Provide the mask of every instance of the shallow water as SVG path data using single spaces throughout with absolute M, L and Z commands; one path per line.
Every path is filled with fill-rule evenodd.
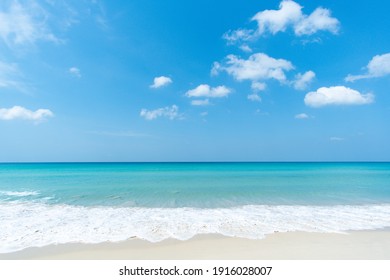
M 262 238 L 266 234 L 276 231 L 299 231 L 332 232 L 360 229 L 374 229 L 390 226 L 390 163 L 55 163 L 42 164 L 0 164 L 0 219 L 3 225 L 0 234 L 0 252 L 16 251 L 27 247 L 70 242 L 92 243 L 124 240 L 134 236 L 152 241 L 158 241 L 168 238 L 187 239 L 199 233 L 214 233 L 251 238 Z

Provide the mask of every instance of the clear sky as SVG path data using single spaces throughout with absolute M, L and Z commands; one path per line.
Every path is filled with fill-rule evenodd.
M 163 1 L 141 0 L 122 1 L 82 0 L 5 0 L 0 2 L 0 162 L 17 161 L 356 161 L 390 161 L 390 151 L 390 2 L 377 0 L 366 1 L 312 0 L 213 0 Z

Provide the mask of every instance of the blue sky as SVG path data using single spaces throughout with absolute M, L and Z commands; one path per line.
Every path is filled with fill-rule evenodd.
M 382 1 L 310 1 L 306 0 L 264 1 L 258 0 L 232 1 L 158 1 L 140 0 L 124 1 L 6 0 L 0 2 L 0 161 L 297 161 L 390 161 L 390 68 L 389 3 Z

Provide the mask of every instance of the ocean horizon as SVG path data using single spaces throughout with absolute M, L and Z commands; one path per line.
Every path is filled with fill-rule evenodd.
M 51 244 L 116 242 L 136 237 L 154 242 L 170 238 L 185 240 L 199 234 L 215 233 L 230 236 L 258 239 L 274 232 L 301 231 L 314 232 L 343 232 L 351 230 L 369 230 L 390 227 L 390 162 L 163 162 L 61 162 L 57 163 L 0 163 L 0 219 L 4 225 L 0 234 L 0 253 L 12 252 L 31 247 L 38 247 Z

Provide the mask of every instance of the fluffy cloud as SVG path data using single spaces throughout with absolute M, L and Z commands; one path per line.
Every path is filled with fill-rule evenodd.
M 159 77 L 155 77 L 152 85 L 149 86 L 152 88 L 158 88 L 169 85 L 170 84 L 173 82 L 171 78 L 165 76 L 161 76 Z
M 254 81 L 271 79 L 275 79 L 281 82 L 286 80 L 285 72 L 293 69 L 294 67 L 291 62 L 283 59 L 276 59 L 269 56 L 263 53 L 255 53 L 246 60 L 239 57 L 235 55 L 227 55 L 224 66 L 218 63 L 214 63 L 212 74 L 216 74 L 222 71 L 225 71 L 239 81 L 244 80 L 250 80 Z
M 252 94 L 251 94 L 247 96 L 248 100 L 260 102 L 261 100 L 261 98 L 258 94 L 254 93 Z
M 302 113 L 295 115 L 295 119 L 307 119 L 310 117 L 305 113 Z
M 367 68 L 367 73 L 362 75 L 349 75 L 344 79 L 347 81 L 352 82 L 356 80 L 369 78 L 380 77 L 385 76 L 390 74 L 390 53 L 386 53 L 388 54 L 378 55 L 374 56 L 369 62 L 366 68 Z
M 297 74 L 295 78 L 296 78 L 293 82 L 293 84 L 294 88 L 298 90 L 302 90 L 306 89 L 311 82 L 315 77 L 315 73 L 312 71 L 308 71 L 303 74 Z
M 81 72 L 79 68 L 75 67 L 70 67 L 72 68 L 69 68 L 68 72 L 75 77 L 80 78 L 81 78 Z
M 179 114 L 179 107 L 173 104 L 170 108 L 169 106 L 166 107 L 153 110 L 142 109 L 140 113 L 140 116 L 145 118 L 147 120 L 153 120 L 159 117 L 165 117 L 171 120 L 181 118 L 181 114 Z
M 297 74 L 294 80 L 287 80 L 286 73 L 294 69 L 294 65 L 290 61 L 283 59 L 278 59 L 271 57 L 264 53 L 256 53 L 251 55 L 246 59 L 241 58 L 233 54 L 226 56 L 223 62 L 214 62 L 211 72 L 212 75 L 217 75 L 221 72 L 225 72 L 232 76 L 236 81 L 251 80 L 251 84 L 252 94 L 248 96 L 248 99 L 254 101 L 259 101 L 260 99 L 257 93 L 264 90 L 267 86 L 265 82 L 267 80 L 273 79 L 279 81 L 280 83 L 292 86 L 298 90 L 302 90 L 306 88 L 315 77 L 315 73 L 312 71 L 308 71 L 303 74 Z
M 191 101 L 191 105 L 198 106 L 205 106 L 210 105 L 209 99 L 205 99 L 201 100 L 193 100 Z
M 299 21 L 302 17 L 301 6 L 293 1 L 287 0 L 281 2 L 279 6 L 279 10 L 266 10 L 259 12 L 254 16 L 252 18 L 253 21 L 257 21 L 258 27 L 257 33 L 262 34 L 268 32 L 275 34 L 282 31 L 285 31 L 288 26 L 294 24 Z
M 302 13 L 302 6 L 291 0 L 283 0 L 280 4 L 278 10 L 265 10 L 259 12 L 250 19 L 257 22 L 257 30 L 241 29 L 227 32 L 223 37 L 230 44 L 238 42 L 251 40 L 261 35 L 269 33 L 274 35 L 279 32 L 284 32 L 291 27 L 297 36 L 310 35 L 314 34 L 320 31 L 328 31 L 334 34 L 338 33 L 340 24 L 339 21 L 331 16 L 331 11 L 320 7 L 314 10 L 311 14 L 307 15 Z
M 201 84 L 195 88 L 190 90 L 186 92 L 186 96 L 189 97 L 200 97 L 219 98 L 228 96 L 231 92 L 231 89 L 228 88 L 224 86 L 210 87 L 209 85 L 205 84 Z
M 374 101 L 374 97 L 371 93 L 366 94 L 362 94 L 359 92 L 350 88 L 342 86 L 336 86 L 332 87 L 321 87 L 316 91 L 310 92 L 305 96 L 304 100 L 305 104 L 311 107 L 319 107 L 331 105 L 360 105 L 372 103 Z
M 320 31 L 328 31 L 334 34 L 337 34 L 339 29 L 339 21 L 335 18 L 331 17 L 331 13 L 330 10 L 322 8 L 317 8 L 313 13 L 308 16 L 304 15 L 294 25 L 294 31 L 297 36 L 307 35 L 311 35 Z
M 39 122 L 44 120 L 49 117 L 53 117 L 54 115 L 50 110 L 46 109 L 39 109 L 35 111 L 32 111 L 20 106 L 15 106 L 11 108 L 0 108 L 0 120 L 14 120 L 16 119 L 31 120 L 35 122 Z
M 34 2 L 29 2 L 22 5 L 17 1 L 12 1 L 10 5 L 5 9 L 0 11 L 0 38 L 9 46 L 13 45 L 32 44 L 39 40 L 58 42 L 61 41 L 53 35 L 46 24 L 46 21 L 48 17 L 44 9 Z M 3 4 L 1 8 L 5 6 Z
M 287 28 L 291 26 L 297 36 L 311 35 L 320 31 L 328 31 L 335 34 L 339 31 L 339 21 L 335 18 L 331 17 L 331 13 L 330 10 L 320 7 L 314 10 L 309 16 L 302 13 L 302 6 L 291 0 L 283 0 L 279 6 L 279 10 L 266 10 L 258 13 L 251 19 L 257 21 L 258 27 L 257 34 L 261 35 L 268 32 L 272 34 L 286 31 Z

